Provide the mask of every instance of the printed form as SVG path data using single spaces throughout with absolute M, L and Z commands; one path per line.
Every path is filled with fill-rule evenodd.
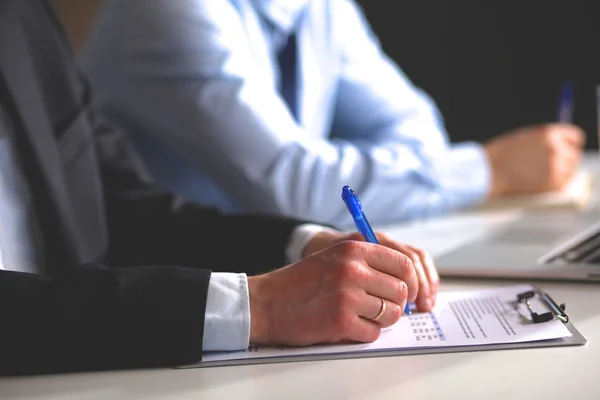
M 521 285 L 494 289 L 471 291 L 439 292 L 436 306 L 431 313 L 414 313 L 408 316 L 404 316 L 393 326 L 382 330 L 380 338 L 373 343 L 361 344 L 341 344 L 312 346 L 299 348 L 279 347 L 251 346 L 246 351 L 209 353 L 204 355 L 201 364 L 206 362 L 260 358 L 282 357 L 399 350 L 405 350 L 423 347 L 449 347 L 515 343 L 555 339 L 572 336 L 569 330 L 558 318 L 542 323 L 534 324 L 525 305 L 517 302 L 517 294 L 534 289 L 528 285 Z M 529 300 L 533 311 L 540 313 L 548 311 L 547 305 L 537 296 Z

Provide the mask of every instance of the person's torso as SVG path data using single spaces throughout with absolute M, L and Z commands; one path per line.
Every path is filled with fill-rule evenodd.
M 327 137 L 331 134 L 336 92 L 341 66 L 341 62 L 332 17 L 336 2 L 329 0 L 312 1 L 308 0 L 284 1 L 244 0 L 229 0 L 230 7 L 235 10 L 230 24 L 242 24 L 246 38 L 239 38 L 251 43 L 252 67 L 260 71 L 266 85 L 277 87 L 280 74 L 277 58 L 272 55 L 280 50 L 282 39 L 289 33 L 296 33 L 298 42 L 297 67 L 298 84 L 296 88 L 298 105 L 297 118 L 305 134 L 316 139 Z M 114 60 L 114 46 L 108 45 L 124 35 L 128 24 L 133 23 L 123 16 L 142 6 L 143 2 L 135 1 L 111 0 L 102 11 L 84 54 L 84 65 L 90 75 L 101 100 L 106 104 L 106 115 L 122 126 L 129 135 L 159 185 L 163 188 L 184 197 L 231 212 L 245 211 L 211 176 L 204 168 L 182 156 L 179 152 L 167 146 L 161 136 L 164 132 L 150 132 L 156 127 L 144 125 L 144 121 L 133 120 L 123 112 L 115 86 L 123 77 L 123 70 L 127 65 L 110 62 L 94 67 L 98 60 Z M 228 117 L 223 109 L 223 118 Z M 193 127 L 200 130 L 204 127 Z

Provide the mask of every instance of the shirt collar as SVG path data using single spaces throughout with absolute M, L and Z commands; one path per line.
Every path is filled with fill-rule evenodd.
M 260 14 L 269 21 L 277 28 L 286 33 L 289 33 L 294 30 L 296 22 L 300 15 L 307 7 L 310 0 L 253 0 Z

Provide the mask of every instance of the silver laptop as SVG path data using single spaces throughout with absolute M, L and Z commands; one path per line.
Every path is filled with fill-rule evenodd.
M 491 231 L 459 247 L 437 256 L 435 262 L 442 276 L 529 278 L 600 281 L 600 210 L 594 209 L 579 213 L 567 212 L 531 212 L 521 215 L 517 219 L 494 226 Z

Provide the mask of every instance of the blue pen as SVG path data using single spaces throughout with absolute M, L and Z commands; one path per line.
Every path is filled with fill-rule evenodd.
M 344 186 L 342 190 L 342 198 L 347 207 L 348 210 L 351 215 L 357 229 L 360 234 L 364 237 L 367 242 L 372 243 L 379 244 L 375 234 L 370 225 L 363 211 L 362 206 L 358 197 L 353 190 L 348 187 L 350 186 Z M 404 313 L 406 315 L 411 314 L 410 307 L 407 301 L 405 308 Z
M 567 82 L 562 85 L 561 93 L 559 101 L 558 116 L 558 121 L 561 123 L 572 123 L 573 105 L 573 91 L 574 93 L 573 85 L 569 82 Z

